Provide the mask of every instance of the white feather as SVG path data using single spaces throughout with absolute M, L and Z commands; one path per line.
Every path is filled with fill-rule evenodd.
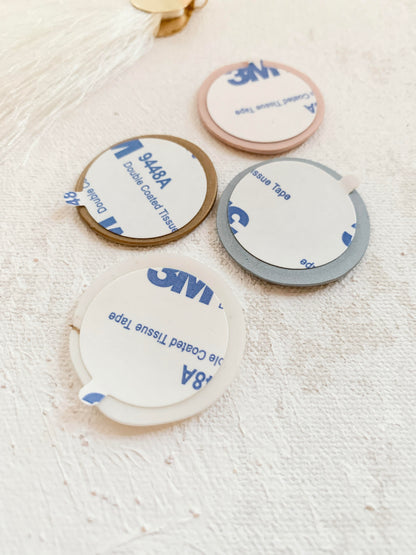
M 80 103 L 89 92 L 100 85 L 110 76 L 119 72 L 135 61 L 151 47 L 155 30 L 160 23 L 160 16 L 139 11 L 132 7 L 128 0 L 69 0 L 65 2 L 57 0 L 2 0 L 0 11 L 0 89 L 1 107 L 0 146 L 3 153 L 16 146 L 24 137 L 32 140 L 40 135 L 63 111 Z

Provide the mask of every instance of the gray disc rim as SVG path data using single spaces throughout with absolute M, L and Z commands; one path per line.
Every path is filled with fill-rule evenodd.
M 289 286 L 306 287 L 321 285 L 335 281 L 344 276 L 359 263 L 366 251 L 369 242 L 370 230 L 369 216 L 365 205 L 359 194 L 355 190 L 349 194 L 355 209 L 357 218 L 355 235 L 348 248 L 336 259 L 322 266 L 308 269 L 288 269 L 272 265 L 257 258 L 244 249 L 234 236 L 230 228 L 228 220 L 228 203 L 233 191 L 243 177 L 258 167 L 277 162 L 293 161 L 305 163 L 318 167 L 339 181 L 342 176 L 323 164 L 306 159 L 286 157 L 280 157 L 258 163 L 249 167 L 234 177 L 221 196 L 217 213 L 217 231 L 222 244 L 230 256 L 243 268 L 259 278 L 274 284 Z

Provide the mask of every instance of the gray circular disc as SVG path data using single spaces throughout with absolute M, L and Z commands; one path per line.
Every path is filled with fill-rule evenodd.
M 354 206 L 357 218 L 355 234 L 348 248 L 336 259 L 324 265 L 307 269 L 287 269 L 267 263 L 257 258 L 241 246 L 231 230 L 228 218 L 228 207 L 231 195 L 241 179 L 258 167 L 275 162 L 290 160 L 316 166 L 338 180 L 343 176 L 322 164 L 305 159 L 281 157 L 258 163 L 248 168 L 233 178 L 220 198 L 217 216 L 217 228 L 220 239 L 224 247 L 232 258 L 241 266 L 254 275 L 274 284 L 305 287 L 325 284 L 339 279 L 356 266 L 363 256 L 368 246 L 370 231 L 369 216 L 364 202 L 356 191 L 352 191 L 349 196 Z

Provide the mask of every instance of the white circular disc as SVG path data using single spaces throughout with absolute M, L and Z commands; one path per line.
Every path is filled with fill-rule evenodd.
M 253 142 L 266 143 L 288 140 L 300 134 L 310 127 L 316 117 L 317 111 L 316 98 L 309 84 L 304 81 L 300 76 L 287 70 L 268 65 L 262 61 L 252 62 L 246 67 L 236 69 L 221 75 L 212 83 L 208 91 L 206 101 L 209 114 L 215 123 L 226 132 L 238 138 Z
M 96 158 L 89 167 L 84 178 L 83 190 L 79 195 L 92 218 L 103 227 L 119 235 L 132 238 L 152 238 L 164 236 L 174 232 L 183 227 L 191 221 L 202 207 L 207 193 L 207 179 L 203 166 L 191 151 L 176 142 L 166 139 L 146 137 L 129 141 L 115 145 Z
M 101 411 L 114 420 L 130 425 L 147 425 L 164 423 L 187 417 L 205 408 L 220 396 L 237 372 L 244 345 L 244 327 L 241 309 L 229 288 L 216 274 L 201 264 L 187 257 L 168 255 L 150 255 L 141 257 L 139 261 L 124 263 L 108 271 L 89 288 L 80 301 L 74 317 L 70 343 L 72 362 L 84 385 L 80 392 L 80 399 L 91 405 L 96 404 Z
M 230 197 L 228 213 L 230 225 L 236 239 L 244 249 L 261 261 L 283 268 L 292 269 L 308 269 L 325 265 L 339 257 L 348 247 L 355 233 L 356 217 L 355 209 L 350 197 L 341 181 L 317 166 L 289 159 L 280 160 L 257 166 L 244 176 L 235 187 Z

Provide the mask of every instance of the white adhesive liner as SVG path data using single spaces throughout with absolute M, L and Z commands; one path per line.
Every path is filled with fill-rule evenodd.
M 233 136 L 249 141 L 264 143 L 282 141 L 295 137 L 304 131 L 313 123 L 317 112 L 316 99 L 309 85 L 298 76 L 286 70 L 265 65 L 262 61 L 256 61 L 243 68 L 226 73 L 217 78 L 209 88 L 206 101 L 210 116 L 219 127 Z
M 247 251 L 260 260 L 279 267 L 291 269 L 307 269 L 324 265 L 339 257 L 348 247 L 355 233 L 356 215 L 354 206 L 347 192 L 357 183 L 349 177 L 346 182 L 338 180 L 316 166 L 295 161 L 285 160 L 259 166 L 242 178 L 231 194 L 228 214 L 230 225 L 236 239 Z
M 75 202 L 79 201 L 78 205 L 84 205 L 93 219 L 103 227 L 119 235 L 134 238 L 151 238 L 164 236 L 181 228 L 191 221 L 201 208 L 207 193 L 207 178 L 203 167 L 193 153 L 177 143 L 169 140 L 156 138 L 142 138 L 132 140 L 115 146 L 101 154 L 89 167 L 84 180 L 84 190 L 77 193 Z
M 108 284 L 92 301 L 84 317 L 80 335 L 81 356 L 93 379 L 87 387 L 89 392 L 109 394 L 124 402 L 144 407 L 166 406 L 183 400 L 196 393 L 211 380 L 221 365 L 228 344 L 228 322 L 219 299 L 208 285 L 196 277 L 180 270 L 170 268 L 152 267 L 131 272 Z

